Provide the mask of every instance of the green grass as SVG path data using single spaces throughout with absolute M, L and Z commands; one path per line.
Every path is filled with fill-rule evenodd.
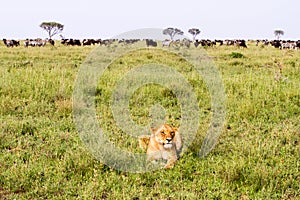
M 218 47 L 205 49 L 221 73 L 226 93 L 226 123 L 218 143 L 212 152 L 205 158 L 199 159 L 198 154 L 203 139 L 208 129 L 211 111 L 209 92 L 202 79 L 189 64 L 171 54 L 166 54 L 161 51 L 144 50 L 121 57 L 112 64 L 99 81 L 96 91 L 96 103 L 99 116 L 99 125 L 109 132 L 115 132 L 109 138 L 123 148 L 134 152 L 138 151 L 135 139 L 124 134 L 114 122 L 110 105 L 111 95 L 117 82 L 127 71 L 140 64 L 163 62 L 182 73 L 193 87 L 199 101 L 200 115 L 200 124 L 197 137 L 189 151 L 180 158 L 172 170 L 161 170 L 139 174 L 133 174 L 114 170 L 106 166 L 92 156 L 82 143 L 73 121 L 72 106 L 73 87 L 80 65 L 95 47 L 68 47 L 62 46 L 38 48 L 7 48 L 1 43 L 0 51 L 0 199 L 152 199 L 300 199 L 300 193 L 300 89 L 300 51 L 283 51 L 269 47 L 261 48 L 249 43 L 247 50 L 234 47 Z M 180 115 L 180 108 L 174 94 L 169 89 L 156 85 L 148 85 L 136 91 L 130 101 L 131 118 L 138 124 L 145 125 L 150 122 L 149 110 L 152 105 L 159 103 L 166 109 L 167 121 L 175 125 L 179 125 Z M 279 73 L 279 63 L 283 65 L 282 75 L 288 79 L 276 81 L 274 76 Z M 103 52 L 109 51 L 114 52 L 116 47 L 101 47 Z M 200 51 L 199 49 L 183 50 L 188 55 L 190 51 Z

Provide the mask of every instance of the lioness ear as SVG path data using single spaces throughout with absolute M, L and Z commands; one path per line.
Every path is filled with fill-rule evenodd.
M 177 132 L 178 132 L 178 128 L 176 127 L 174 127 L 173 130 Z
M 157 128 L 150 127 L 151 132 L 154 133 L 157 131 Z

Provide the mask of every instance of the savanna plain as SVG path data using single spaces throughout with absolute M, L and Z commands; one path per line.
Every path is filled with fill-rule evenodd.
M 111 98 L 116 84 L 128 71 L 143 64 L 162 63 L 172 67 L 185 77 L 195 91 L 200 111 L 199 125 L 196 137 L 192 144 L 176 163 L 174 168 L 142 173 L 129 173 L 114 169 L 97 160 L 84 146 L 74 123 L 73 102 L 74 84 L 82 63 L 97 47 L 99 52 L 115 52 L 119 44 L 115 43 L 109 46 L 63 46 L 57 41 L 55 46 L 35 47 L 20 47 L 8 48 L 1 43 L 0 48 L 0 199 L 179 199 L 300 199 L 300 50 L 282 50 L 269 46 L 256 46 L 254 42 L 247 42 L 248 48 L 242 48 L 231 46 L 219 46 L 203 48 L 193 46 L 189 49 L 181 47 L 184 55 L 195 54 L 205 51 L 219 71 L 223 82 L 226 98 L 226 115 L 222 132 L 214 149 L 205 158 L 199 158 L 199 151 L 210 124 L 212 109 L 209 90 L 202 78 L 188 62 L 164 49 L 148 48 L 140 42 L 141 49 L 127 53 L 115 59 L 99 79 L 95 93 L 95 102 L 99 124 L 106 132 L 111 141 L 121 148 L 134 152 L 140 152 L 137 139 L 124 133 L 114 121 L 111 109 Z M 151 106 L 159 104 L 165 108 L 165 120 L 175 126 L 180 126 L 181 112 L 180 105 L 172 90 L 160 85 L 150 84 L 139 88 L 130 98 L 130 117 L 135 123 L 146 126 L 151 120 Z

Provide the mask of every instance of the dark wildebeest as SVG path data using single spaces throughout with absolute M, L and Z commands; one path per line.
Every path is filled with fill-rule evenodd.
M 93 43 L 92 39 L 84 39 L 83 38 L 82 43 L 83 46 L 87 46 L 93 44 Z
M 51 39 L 49 39 L 48 41 L 53 47 L 55 45 L 55 41 Z
M 195 40 L 194 44 L 196 48 L 197 47 L 201 44 L 201 46 L 206 47 L 208 47 L 216 45 L 216 41 L 212 41 L 208 39 L 204 40 L 205 39 L 200 40 Z
M 234 45 L 235 45 L 239 47 L 247 48 L 246 41 L 244 40 L 235 40 Z
M 201 43 L 197 40 L 194 41 L 194 46 L 197 48 L 200 44 Z
M 15 40 L 11 40 L 3 39 L 4 44 L 8 47 L 12 47 L 16 46 L 16 47 L 20 45 L 19 41 Z
M 297 50 L 300 49 L 300 40 L 296 41 L 296 48 Z
M 273 40 L 272 42 L 271 40 L 271 45 L 275 47 L 276 48 L 280 48 L 281 50 L 281 41 L 279 40 Z
M 61 44 L 67 45 L 68 47 L 68 45 L 75 46 L 76 45 L 77 46 L 81 46 L 81 43 L 79 39 L 62 39 L 61 42 Z
M 94 45 L 98 43 L 99 45 L 100 41 L 99 40 L 91 39 L 83 39 L 82 44 L 84 46 L 90 45 Z
M 216 43 L 219 43 L 219 46 L 222 46 L 223 44 L 223 40 L 215 40 Z
M 146 46 L 149 47 L 150 46 L 157 47 L 157 42 L 151 39 L 146 39 Z

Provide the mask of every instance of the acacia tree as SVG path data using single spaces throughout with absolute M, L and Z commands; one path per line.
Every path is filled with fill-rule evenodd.
M 280 37 L 280 36 L 284 35 L 284 31 L 282 30 L 276 30 L 275 29 L 274 34 L 277 39 L 278 41 Z
M 56 22 L 42 22 L 40 25 L 40 27 L 44 29 L 48 34 L 50 39 L 55 35 L 63 31 L 64 25 L 61 24 Z
M 163 34 L 165 35 L 169 35 L 171 39 L 172 41 L 174 37 L 176 35 L 183 35 L 184 33 L 183 31 L 177 28 L 167 28 L 163 30 Z
M 193 41 L 194 41 L 197 35 L 200 34 L 201 31 L 197 28 L 192 28 L 188 30 L 188 34 L 189 32 L 193 37 Z

